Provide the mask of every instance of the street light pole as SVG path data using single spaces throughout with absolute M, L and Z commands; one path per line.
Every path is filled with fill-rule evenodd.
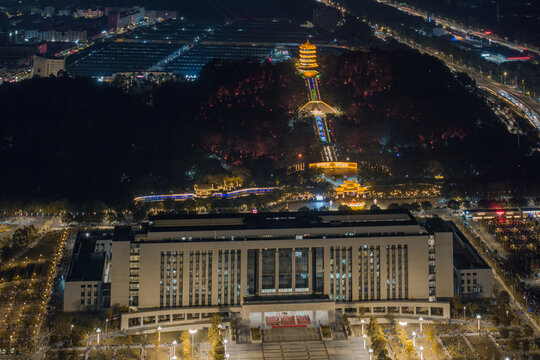
M 365 320 L 363 319 L 361 319 L 362 333 L 363 336 L 364 334 L 364 328 Z
M 97 335 L 97 344 L 99 347 L 100 341 L 100 337 L 101 329 L 99 328 L 96 329 Z
M 373 349 L 370 348 L 368 351 L 369 355 L 369 359 L 372 360 Z
M 423 329 L 422 327 L 423 323 L 423 317 L 419 317 L 420 325 L 420 333 L 422 333 Z
M 480 321 L 481 317 L 479 314 L 476 316 L 478 323 L 478 332 L 480 332 Z
M 463 309 L 463 320 L 465 320 L 465 315 L 466 317 L 465 313 L 466 315 L 466 306 L 464 306 Z
M 415 331 L 414 330 L 412 334 L 413 340 L 413 347 L 417 348 L 416 347 L 415 341 L 416 335 L 417 335 Z
M 172 343 L 173 347 L 173 358 L 176 354 L 175 351 L 175 347 L 177 343 L 176 339 L 175 341 L 174 339 Z
M 364 340 L 363 344 L 363 348 L 366 349 L 366 341 L 367 335 L 365 334 L 361 337 L 363 337 L 363 342 Z
M 108 321 L 110 320 L 106 319 L 105 320 L 106 324 L 106 328 L 105 333 L 108 333 Z
M 158 342 L 160 342 L 160 333 L 162 329 L 161 326 L 158 326 L 157 330 L 158 332 Z
M 419 347 L 420 353 L 420 360 L 423 360 L 423 348 L 424 350 L 423 346 L 421 346 Z

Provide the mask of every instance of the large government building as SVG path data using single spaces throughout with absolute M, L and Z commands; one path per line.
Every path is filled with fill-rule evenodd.
M 357 311 L 363 307 L 369 316 L 390 312 L 415 316 L 449 317 L 449 299 L 454 295 L 453 282 L 452 233 L 435 231 L 418 223 L 406 210 L 347 213 L 327 212 L 158 216 L 138 227 L 116 227 L 112 243 L 110 305 L 128 305 L 131 311 L 122 316 L 122 328 L 135 328 L 166 323 L 180 323 L 204 319 L 214 312 L 237 313 L 253 327 L 303 325 L 333 322 L 336 310 Z

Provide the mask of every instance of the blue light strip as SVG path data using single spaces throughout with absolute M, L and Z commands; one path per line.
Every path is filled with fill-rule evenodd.
M 260 195 L 270 193 L 278 188 L 272 187 L 267 188 L 255 188 L 241 189 L 228 192 L 218 193 L 213 193 L 211 197 L 224 199 L 241 197 L 251 195 Z M 161 202 L 168 199 L 172 199 L 175 201 L 179 201 L 198 198 L 196 194 L 189 193 L 187 194 L 171 194 L 155 195 L 151 195 L 136 197 L 134 199 L 135 202 Z

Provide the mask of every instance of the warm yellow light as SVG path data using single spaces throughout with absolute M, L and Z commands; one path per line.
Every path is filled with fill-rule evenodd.
M 355 170 L 359 169 L 357 163 L 351 162 L 319 162 L 317 163 L 313 163 L 309 164 L 309 168 L 314 169 L 337 169 Z

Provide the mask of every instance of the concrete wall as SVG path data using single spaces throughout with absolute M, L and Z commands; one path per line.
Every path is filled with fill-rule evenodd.
M 437 298 L 452 298 L 454 295 L 453 285 L 454 281 L 453 268 L 453 233 L 435 233 L 436 277 L 436 294 Z
M 130 242 L 126 241 L 115 241 L 112 246 L 111 273 L 112 271 L 111 280 L 111 306 L 116 305 L 129 306 L 129 283 L 130 251 Z
M 480 297 L 485 298 L 489 298 L 493 296 L 494 279 L 492 269 L 472 269 L 462 269 L 457 271 L 459 277 L 458 284 L 461 288 L 457 291 L 463 298 L 476 298 Z M 474 290 L 475 286 L 477 289 L 476 293 Z M 464 284 L 461 284 L 461 280 L 463 280 Z M 474 280 L 476 280 L 476 284 L 474 284 Z M 478 291 L 480 287 L 482 291 Z M 470 283 L 467 283 L 468 279 Z
M 70 312 L 89 311 L 96 310 L 101 308 L 101 281 L 66 281 L 64 291 L 64 301 L 63 308 L 64 312 Z M 82 290 L 81 285 L 84 285 L 84 296 L 81 296 Z M 81 303 L 81 298 L 83 298 L 84 303 Z M 95 299 L 97 299 L 97 304 L 95 304 Z M 97 296 L 94 294 L 97 290 Z M 90 292 L 90 296 L 88 296 L 88 292 Z

